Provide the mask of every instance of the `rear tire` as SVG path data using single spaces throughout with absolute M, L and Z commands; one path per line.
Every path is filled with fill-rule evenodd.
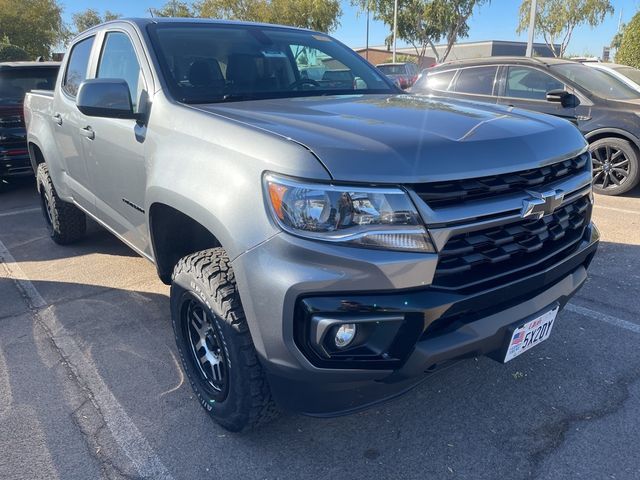
M 47 227 L 50 236 L 55 243 L 62 245 L 66 245 L 77 241 L 83 237 L 86 231 L 86 219 L 85 214 L 74 205 L 64 201 L 58 197 L 47 167 L 46 163 L 41 163 L 37 169 L 37 178 L 38 190 L 40 194 L 41 206 L 42 211 Z
M 241 303 L 230 261 L 222 248 L 213 248 L 187 256 L 180 260 L 174 269 L 170 297 L 173 328 L 182 363 L 195 393 L 200 403 L 215 421 L 228 430 L 236 432 L 261 425 L 276 417 L 278 412 L 272 399 L 266 375 L 258 359 Z
M 620 195 L 633 189 L 640 182 L 639 157 L 637 150 L 628 140 L 612 137 L 597 140 L 588 147 L 592 157 L 593 169 L 593 188 L 596 193 L 604 195 Z

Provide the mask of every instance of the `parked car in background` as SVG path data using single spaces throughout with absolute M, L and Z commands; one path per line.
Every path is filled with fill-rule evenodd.
M 334 69 L 332 70 L 325 70 L 318 84 L 326 88 L 337 89 L 351 89 L 355 88 L 356 78 L 350 69 Z
M 407 62 L 405 63 L 390 63 L 378 64 L 376 67 L 388 77 L 398 84 L 401 88 L 406 89 L 413 85 L 418 77 L 419 72 L 418 67 L 413 63 Z
M 613 76 L 626 84 L 632 88 L 640 92 L 640 70 L 629 66 L 619 64 L 598 62 L 582 62 L 588 66 L 600 70 Z
M 26 143 L 26 132 L 23 115 L 23 102 L 26 93 L 34 89 L 53 90 L 59 67 L 59 63 L 53 62 L 5 62 L 0 64 L 0 189 L 6 179 L 14 177 L 33 175 Z
M 639 166 L 640 136 L 640 93 L 611 75 L 581 63 L 561 59 L 512 57 L 494 57 L 449 62 L 427 70 L 411 91 L 418 94 L 427 94 L 479 101 L 531 110 L 554 115 L 568 120 L 576 124 L 589 142 L 593 165 L 594 187 L 596 192 L 608 195 L 622 194 L 634 188 L 640 180 Z
M 585 282 L 600 237 L 591 220 L 593 198 L 587 141 L 571 123 L 537 113 L 408 96 L 357 53 L 325 34 L 294 28 L 235 22 L 151 18 L 113 21 L 88 30 L 72 41 L 54 91 L 28 93 L 25 106 L 29 145 L 46 226 L 53 241 L 67 245 L 85 234 L 85 215 L 94 218 L 140 254 L 155 263 L 160 279 L 170 285 L 171 316 L 181 362 L 198 399 L 215 420 L 232 431 L 255 426 L 273 417 L 276 405 L 319 417 L 349 413 L 406 392 L 437 368 L 463 358 L 486 354 L 505 362 L 548 338 L 559 311 Z M 360 83 L 322 83 L 304 74 L 312 57 L 348 70 Z M 308 54 L 304 61 L 291 54 L 302 46 Z M 140 382 L 145 382 L 145 367 L 140 368 Z

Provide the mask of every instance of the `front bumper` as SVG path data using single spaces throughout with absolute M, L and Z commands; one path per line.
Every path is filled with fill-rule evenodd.
M 540 271 L 488 290 L 466 294 L 444 292 L 425 285 L 424 279 L 432 278 L 437 262 L 437 255 L 369 251 L 362 249 L 319 244 L 280 234 L 234 260 L 234 268 L 254 342 L 268 375 L 274 398 L 283 408 L 314 416 L 332 416 L 353 412 L 399 395 L 419 384 L 431 372 L 456 360 L 471 356 L 486 355 L 492 356 L 502 349 L 512 326 L 556 304 L 563 308 L 587 278 L 587 269 L 597 248 L 600 233 L 591 225 L 576 250 L 561 261 Z M 420 321 L 420 329 L 408 354 L 401 361 L 386 369 L 383 365 L 340 368 L 318 364 L 300 341 L 296 342 L 297 329 L 311 314 L 344 315 L 400 315 Z M 271 272 L 268 276 L 251 274 L 257 271 Z

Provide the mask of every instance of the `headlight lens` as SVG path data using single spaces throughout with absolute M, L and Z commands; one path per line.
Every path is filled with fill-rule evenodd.
M 306 183 L 269 174 L 265 178 L 265 187 L 273 216 L 283 229 L 294 234 L 319 240 L 345 243 L 356 246 L 394 250 L 428 252 L 435 251 L 416 209 L 407 194 L 398 188 L 367 188 Z

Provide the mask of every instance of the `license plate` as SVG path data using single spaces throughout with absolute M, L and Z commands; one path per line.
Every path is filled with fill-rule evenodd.
M 544 341 L 550 336 L 553 325 L 560 307 L 555 308 L 515 329 L 511 338 L 504 360 L 505 363 L 527 351 Z

